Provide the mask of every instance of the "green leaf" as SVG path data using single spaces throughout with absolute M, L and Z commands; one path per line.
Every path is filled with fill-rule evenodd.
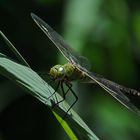
M 65 120 L 64 120 L 58 115 L 54 112 L 53 112 L 57 119 L 65 130 L 68 135 L 69 133 L 69 135 L 72 140 L 78 140 L 78 139 L 71 129 L 70 128 L 68 124 L 67 124 Z
M 0 53 L 0 74 L 3 75 L 14 82 L 15 83 L 29 93 L 49 107 L 52 108 L 53 105 L 57 103 L 56 99 L 51 96 L 52 93 L 54 93 L 54 89 L 47 83 L 34 71 L 30 68 L 23 65 L 17 63 L 8 58 L 6 55 Z M 73 140 L 73 138 L 76 140 L 76 139 L 89 140 L 98 140 L 98 138 L 96 136 L 89 128 L 79 116 L 71 109 L 67 116 L 63 119 L 69 107 L 69 106 L 65 101 L 60 104 L 55 106 L 53 109 L 53 111 L 56 117 L 67 133 L 69 137 Z M 56 94 L 58 101 L 61 100 L 62 100 L 62 98 L 57 92 Z
M 8 48 L 9 46 L 9 48 L 15 55 L 20 62 L 26 66 L 30 67 L 28 63 L 26 61 L 18 51 L 14 46 L 2 32 L 0 30 L 0 34 L 3 39 L 7 45 Z

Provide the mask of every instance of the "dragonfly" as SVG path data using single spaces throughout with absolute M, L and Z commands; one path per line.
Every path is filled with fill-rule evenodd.
M 102 76 L 93 72 L 89 71 L 88 67 L 88 63 L 87 58 L 84 57 L 80 55 L 64 41 L 63 37 L 60 35 L 55 31 L 44 21 L 39 17 L 33 13 L 31 13 L 31 17 L 40 28 L 48 37 L 54 44 L 57 48 L 68 61 L 69 62 L 63 65 L 59 65 L 59 64 L 52 67 L 49 72 L 50 76 L 54 79 L 53 80 L 58 82 L 58 84 L 56 90 L 60 87 L 61 87 L 63 96 L 63 98 L 60 102 L 64 100 L 65 100 L 67 92 L 70 91 L 71 91 L 75 98 L 75 100 L 67 112 L 71 109 L 76 102 L 77 102 L 78 98 L 74 91 L 72 89 L 72 85 L 71 83 L 72 81 L 88 79 L 88 82 L 91 83 L 97 84 L 111 95 L 122 104 L 130 110 L 140 116 L 140 110 L 132 103 L 127 95 L 131 95 L 140 96 L 140 92 L 134 89 L 128 88 L 105 78 Z M 68 88 L 68 89 L 65 93 L 63 85 L 65 84 Z

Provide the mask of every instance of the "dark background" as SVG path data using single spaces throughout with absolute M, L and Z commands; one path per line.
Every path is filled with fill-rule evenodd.
M 65 59 L 37 26 L 30 17 L 30 13 L 33 12 L 46 21 L 50 25 L 60 34 L 64 37 L 67 42 L 77 51 L 88 58 L 91 64 L 91 71 L 98 73 L 109 79 L 121 84 L 135 89 L 140 90 L 140 72 L 140 5 L 139 0 L 128 1 L 122 0 L 73 0 L 31 0 L 26 0 L 22 1 L 14 0 L 0 0 L 0 29 L 8 38 L 20 52 L 34 70 L 41 73 L 47 72 L 54 65 L 58 63 L 64 63 Z M 0 140 L 33 139 L 59 139 L 64 140 L 68 138 L 60 125 L 53 116 L 50 110 L 38 101 L 26 93 L 9 81 L 3 77 L 1 77 L 0 90 Z M 83 119 L 98 137 L 105 140 L 140 140 L 140 118 L 128 110 L 103 90 L 99 87 L 91 84 L 75 84 L 74 89 L 78 96 L 79 100 L 74 109 L 78 112 Z M 2 41 L 0 47 L 0 51 L 15 59 L 14 55 L 6 48 L 4 43 Z M 132 97 L 132 101 L 136 106 L 140 106 L 140 97 Z M 68 96 L 68 101 L 71 102 L 71 95 Z

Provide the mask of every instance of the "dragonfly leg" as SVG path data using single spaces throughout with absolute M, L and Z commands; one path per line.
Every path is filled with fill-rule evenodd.
M 66 99 L 66 96 L 69 90 L 69 88 L 66 92 L 64 91 L 63 82 L 60 82 L 60 86 L 62 91 L 62 100 L 58 101 L 56 105 L 57 105 L 62 102 Z
M 76 94 L 72 89 L 72 84 L 68 83 L 66 83 L 66 85 L 70 91 L 71 91 L 75 98 L 75 100 L 72 104 L 67 111 L 66 115 L 70 110 L 75 104 L 78 100 L 78 96 Z
M 62 100 L 59 101 L 55 104 L 54 104 L 53 108 L 57 105 L 62 102 L 66 99 L 66 96 L 69 91 L 71 91 L 75 98 L 75 100 L 72 104 L 68 109 L 64 117 L 65 118 L 70 110 L 75 104 L 78 100 L 78 97 L 72 89 L 72 84 L 70 83 L 65 83 L 68 88 L 66 92 L 64 90 L 64 86 L 62 81 L 60 82 L 59 82 L 55 91 L 51 96 L 53 96 L 55 93 L 57 89 L 58 91 L 59 85 L 61 87 L 62 93 L 62 98 L 63 96 Z
M 55 96 L 56 101 L 58 104 L 58 100 L 55 93 L 57 92 L 60 85 L 60 83 L 59 81 L 55 89 L 55 91 L 47 98 L 50 99 L 54 94 Z

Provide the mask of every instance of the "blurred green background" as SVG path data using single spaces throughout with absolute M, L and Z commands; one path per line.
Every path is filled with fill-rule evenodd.
M 139 70 L 140 72 L 140 0 L 127 1 L 123 0 L 114 1 L 116 0 L 38 0 L 26 0 L 22 1 L 14 0 L 0 0 L 0 29 L 15 46 L 31 66 L 33 70 L 40 72 L 47 72 L 54 65 L 58 63 L 63 63 L 65 60 L 58 50 L 54 46 L 33 21 L 30 16 L 30 13 L 33 12 L 43 19 L 65 38 L 66 42 L 72 46 L 76 51 L 88 58 L 91 64 L 91 71 L 98 73 L 109 79 L 126 86 L 140 90 L 140 85 L 139 81 L 140 77 Z M 56 139 L 64 140 L 69 139 L 59 124 L 53 116 L 50 110 L 38 101 L 24 92 L 12 83 L 3 77 L 0 77 L 0 140 L 45 139 L 51 140 Z M 78 102 L 74 108 L 96 135 L 103 140 L 140 140 L 140 118 L 128 110 L 107 93 L 99 87 L 92 84 L 74 84 L 74 89 L 79 98 Z M 13 55 L 10 51 L 5 49 L 5 45 L 3 41 L 0 44 L 0 51 L 15 59 Z M 140 106 L 140 97 L 132 97 L 132 101 L 136 106 Z M 67 100 L 71 103 L 73 99 L 69 93 Z

